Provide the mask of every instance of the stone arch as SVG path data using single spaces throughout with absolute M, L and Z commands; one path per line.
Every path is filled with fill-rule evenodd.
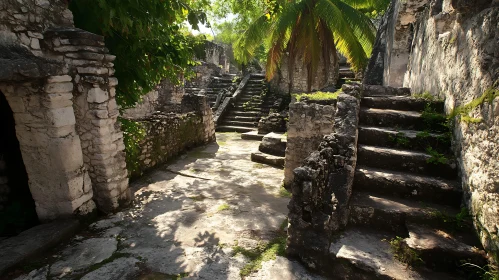
M 92 199 L 93 195 L 90 178 L 84 166 L 80 140 L 75 128 L 75 117 L 72 101 L 73 84 L 71 76 L 63 75 L 66 68 L 56 62 L 33 56 L 19 45 L 0 46 L 2 55 L 1 59 L 3 68 L 0 74 L 0 90 L 5 97 L 13 113 L 16 134 L 29 181 L 29 188 L 35 202 L 38 218 L 43 221 L 71 215 L 79 211 L 85 213 L 95 209 L 95 205 Z
M 35 204 L 29 189 L 27 173 L 22 157 L 15 130 L 15 125 L 13 113 L 4 95 L 0 91 L 0 189 L 0 236 L 5 235 L 14 235 L 21 231 L 37 224 L 38 220 L 35 208 Z

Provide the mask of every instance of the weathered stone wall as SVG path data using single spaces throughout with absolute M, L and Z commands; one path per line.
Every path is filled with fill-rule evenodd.
M 327 257 L 329 250 L 332 235 L 345 227 L 349 217 L 349 205 L 357 159 L 357 152 L 358 130 L 361 90 L 359 86 L 351 86 L 343 85 L 344 93 L 339 95 L 332 126 L 333 131 L 322 139 L 318 148 L 314 148 L 312 152 L 300 166 L 293 171 L 294 175 L 289 185 L 291 191 L 293 195 L 288 207 L 289 211 L 288 217 L 289 221 L 287 247 L 287 253 L 291 256 L 298 257 L 310 267 L 320 270 L 325 270 L 330 263 Z M 288 154 L 289 146 L 289 132 L 288 134 Z M 315 112 L 320 115 L 322 111 Z
M 112 61 L 115 57 L 109 56 L 102 37 L 73 28 L 72 17 L 65 1 L 29 0 L 18 1 L 5 0 L 0 3 L 0 89 L 5 96 L 14 114 L 17 136 L 28 176 L 31 193 L 35 202 L 38 215 L 42 221 L 77 213 L 85 214 L 95 209 L 94 198 L 102 211 L 110 212 L 118 206 L 117 200 L 125 202 L 130 199 L 123 153 L 122 135 L 116 122 L 117 108 L 114 96 L 114 87 L 117 82 L 112 76 L 114 72 Z
M 268 115 L 261 118 L 258 124 L 258 133 L 261 134 L 265 134 L 273 132 L 281 132 L 283 133 L 287 131 L 287 122 L 289 118 L 288 115 L 289 115 L 287 111 L 282 111 L 284 112 L 276 113 L 271 113 Z
M 330 100 L 322 104 L 318 104 L 311 101 L 291 103 L 289 107 L 289 120 L 287 133 L 287 146 L 285 158 L 285 172 L 284 183 L 286 187 L 293 181 L 294 175 L 293 170 L 302 165 L 303 161 L 314 151 L 316 151 L 324 136 L 333 132 L 335 122 L 336 104 L 336 100 Z
M 136 158 L 131 159 L 134 165 L 134 170 L 131 176 L 139 176 L 145 171 L 165 162 L 190 148 L 213 142 L 215 139 L 215 127 L 213 121 L 211 108 L 207 104 L 205 95 L 186 95 L 182 101 L 182 112 L 174 113 L 159 112 L 145 117 L 128 119 L 139 125 L 145 132 L 145 136 L 138 145 L 141 149 Z
M 426 91 L 444 98 L 447 113 L 459 106 L 464 105 L 479 97 L 499 79 L 499 3 L 495 1 L 441 1 L 432 1 L 432 5 L 421 13 L 421 18 L 416 24 L 411 56 L 408 62 L 408 70 L 405 74 L 404 85 L 411 88 L 413 92 L 419 93 Z M 478 106 L 470 113 L 471 117 L 483 119 L 480 123 L 457 122 L 454 129 L 455 151 L 458 156 L 463 186 L 466 194 L 465 199 L 475 219 L 475 224 L 485 248 L 494 253 L 497 259 L 499 252 L 499 153 L 499 99 L 495 98 L 492 102 L 486 102 Z
M 175 85 L 166 79 L 165 79 L 152 91 L 142 97 L 142 101 L 138 103 L 135 107 L 124 110 L 122 116 L 126 118 L 139 118 L 149 116 L 149 115 L 159 111 L 164 112 L 174 112 L 179 110 L 179 106 L 185 93 L 185 88 L 180 85 Z
M 293 86 L 291 90 L 289 88 L 289 81 L 287 57 L 284 57 L 281 64 L 280 68 L 270 83 L 272 89 L 275 90 L 284 92 L 299 93 L 307 92 L 307 70 L 302 67 L 301 59 L 297 59 L 294 67 Z M 323 60 L 321 59 L 314 83 L 312 85 L 312 91 L 316 91 L 326 87 L 335 86 L 338 80 L 339 74 L 339 58 L 332 55 L 329 74 L 326 79 L 324 64 Z

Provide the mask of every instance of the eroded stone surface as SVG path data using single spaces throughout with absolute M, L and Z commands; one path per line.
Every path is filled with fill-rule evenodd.
M 83 241 L 75 246 L 68 247 L 63 251 L 61 260 L 52 265 L 50 269 L 50 275 L 55 276 L 62 276 L 87 268 L 92 265 L 99 263 L 111 257 L 117 248 L 117 240 L 113 238 L 91 238 Z
M 81 234 L 78 243 L 54 255 L 61 255 L 60 260 L 51 266 L 51 275 L 59 276 L 66 271 L 77 271 L 64 277 L 70 279 L 84 276 L 88 279 L 96 279 L 107 272 L 111 280 L 117 272 L 134 274 L 138 267 L 138 275 L 176 276 L 180 274 L 189 279 L 241 279 L 240 271 L 249 262 L 248 258 L 234 252 L 234 245 L 250 250 L 263 243 L 273 240 L 282 232 L 281 227 L 286 218 L 288 198 L 281 197 L 280 192 L 283 170 L 250 162 L 250 155 L 259 145 L 257 141 L 243 140 L 238 133 L 218 133 L 218 142 L 193 150 L 170 164 L 161 166 L 132 184 L 136 199 L 135 206 L 93 224 L 89 228 L 90 235 L 96 236 L 87 240 L 86 234 Z M 254 279 L 275 279 L 276 272 L 291 276 L 296 271 L 313 280 L 302 267 L 300 271 L 298 263 L 280 265 L 288 261 L 278 258 L 278 262 L 263 266 L 261 274 L 255 274 Z M 89 272 L 91 265 L 103 261 L 109 262 L 93 272 Z M 130 265 L 125 269 L 120 269 L 126 261 Z M 116 239 L 107 236 L 115 236 L 119 232 Z
M 87 274 L 80 279 L 85 280 L 116 280 L 133 279 L 132 277 L 138 274 L 139 268 L 137 265 L 140 261 L 134 258 L 119 258 L 110 263 L 107 264 L 98 269 Z

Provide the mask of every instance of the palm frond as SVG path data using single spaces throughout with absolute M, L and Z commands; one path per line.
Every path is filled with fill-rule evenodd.
M 367 55 L 370 56 L 372 51 L 372 47 L 375 41 L 376 37 L 376 28 L 369 17 L 350 6 L 341 1 L 337 1 L 337 6 L 342 12 L 343 17 L 347 21 L 349 25 L 353 30 L 356 37 L 363 47 Z
M 255 51 L 261 44 L 270 31 L 271 23 L 266 15 L 262 15 L 250 25 L 246 31 L 240 36 L 234 45 L 234 55 L 236 60 L 240 63 L 244 64 L 248 63 L 250 59 L 254 56 Z
M 348 20 L 345 19 L 343 12 L 338 6 L 338 2 L 342 2 L 339 0 L 318 0 L 315 10 L 318 15 L 329 27 L 333 32 L 336 46 L 338 51 L 345 56 L 356 72 L 361 69 L 366 65 L 368 58 L 363 46 L 359 41 L 355 34 L 355 32 L 350 26 Z
M 391 1 L 389 0 L 341 0 L 341 1 L 355 9 L 365 11 L 382 10 L 386 9 Z

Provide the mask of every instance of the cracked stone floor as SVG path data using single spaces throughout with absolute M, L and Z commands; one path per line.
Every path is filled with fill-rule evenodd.
M 251 162 L 249 154 L 257 149 L 259 142 L 244 140 L 236 133 L 217 133 L 217 142 L 191 151 L 170 163 L 159 167 L 131 184 L 135 197 L 134 205 L 130 208 L 92 224 L 68 243 L 58 247 L 47 256 L 28 265 L 16 275 L 10 275 L 14 279 L 136 279 L 320 279 L 308 272 L 298 263 L 279 256 L 273 260 L 264 261 L 259 270 L 243 277 L 239 273 L 252 261 L 243 254 L 234 252 L 239 248 L 251 250 L 282 236 L 289 198 L 281 190 L 283 170 Z

